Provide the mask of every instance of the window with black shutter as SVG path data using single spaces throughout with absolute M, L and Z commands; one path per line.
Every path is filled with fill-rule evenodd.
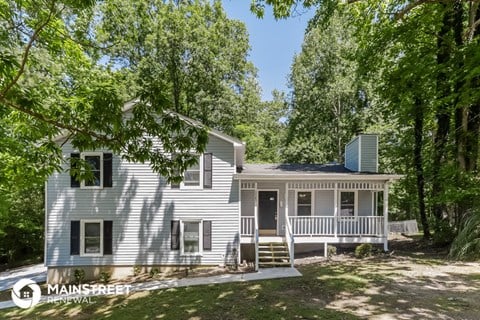
M 203 169 L 204 179 L 203 184 L 204 184 L 203 188 L 211 189 L 212 187 L 212 153 L 205 153 L 204 156 L 204 171 Z
M 103 225 L 103 253 L 104 255 L 108 254 L 112 254 L 112 245 L 113 221 L 104 220 Z
M 112 187 L 113 183 L 112 174 L 113 153 L 104 153 L 103 156 L 103 187 Z
M 80 180 L 72 174 L 78 170 L 78 161 L 80 158 L 80 153 L 71 153 L 70 156 L 70 179 L 71 187 L 74 188 L 79 188 L 80 186 Z
M 79 255 L 80 253 L 80 221 L 76 220 L 78 221 L 71 221 L 70 240 L 70 255 Z

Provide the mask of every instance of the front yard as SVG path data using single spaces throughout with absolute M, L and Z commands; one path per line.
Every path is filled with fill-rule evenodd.
M 331 319 L 355 319 L 359 318 L 382 319 L 480 319 L 480 263 L 455 263 L 444 260 L 442 252 L 427 251 L 414 240 L 404 239 L 391 242 L 393 253 L 359 260 L 348 254 L 337 255 L 329 263 L 321 258 L 299 258 L 297 267 L 304 277 L 296 278 L 203 286 L 136 293 L 127 296 L 95 297 L 92 304 L 42 304 L 30 310 L 10 309 L 0 311 L 0 318 L 15 319 L 93 319 L 97 318 L 124 319 Z

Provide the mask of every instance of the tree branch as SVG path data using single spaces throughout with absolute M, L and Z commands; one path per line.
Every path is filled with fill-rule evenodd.
M 418 1 L 411 2 L 407 4 L 404 8 L 399 11 L 395 13 L 395 20 L 402 20 L 410 11 L 419 6 L 426 3 L 431 3 L 438 2 L 438 0 L 416 0 Z
M 30 51 L 34 43 L 37 39 L 41 31 L 47 26 L 51 19 L 54 13 L 55 5 L 56 1 L 52 1 L 52 3 L 49 9 L 49 14 L 46 20 L 37 27 L 28 42 L 25 48 L 19 70 L 15 76 L 12 80 L 0 93 L 0 100 L 4 100 L 8 92 L 18 81 L 21 76 L 24 72 Z
M 39 112 L 35 111 L 31 109 L 25 108 L 9 101 L 4 99 L 4 103 L 14 109 L 21 112 L 29 115 L 37 119 L 54 126 L 58 128 L 67 130 L 73 133 L 79 133 L 83 134 L 88 135 L 97 139 L 104 142 L 112 142 L 116 141 L 119 142 L 117 139 L 108 137 L 108 136 L 97 133 L 98 132 L 88 130 L 83 128 L 79 128 L 75 126 L 63 123 L 47 117 L 43 114 Z

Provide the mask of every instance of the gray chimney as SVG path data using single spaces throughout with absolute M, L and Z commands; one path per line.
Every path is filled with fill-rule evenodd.
M 352 171 L 360 172 L 377 173 L 378 171 L 378 135 L 374 134 L 359 134 L 353 139 L 345 146 L 345 167 Z

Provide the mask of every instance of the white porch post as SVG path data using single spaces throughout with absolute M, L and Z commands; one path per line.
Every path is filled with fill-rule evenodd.
M 285 185 L 284 205 L 285 221 L 285 226 L 284 224 L 285 232 L 287 232 L 286 227 L 287 229 L 287 219 L 289 219 L 289 215 L 288 212 L 289 208 L 288 203 L 288 195 L 289 191 L 288 182 L 286 182 Z
M 388 251 L 388 236 L 389 232 L 388 221 L 388 201 L 389 185 L 389 181 L 386 181 L 384 185 L 383 196 L 383 206 L 384 226 L 384 251 Z
M 254 200 L 254 234 L 255 240 L 254 238 L 255 244 L 255 271 L 258 271 L 259 257 L 259 251 L 258 253 L 259 247 L 259 240 L 258 219 L 258 201 L 257 190 L 255 187 Z
M 338 184 L 336 181 L 334 188 L 334 236 L 336 239 L 337 235 L 338 231 L 337 232 L 338 218 Z

